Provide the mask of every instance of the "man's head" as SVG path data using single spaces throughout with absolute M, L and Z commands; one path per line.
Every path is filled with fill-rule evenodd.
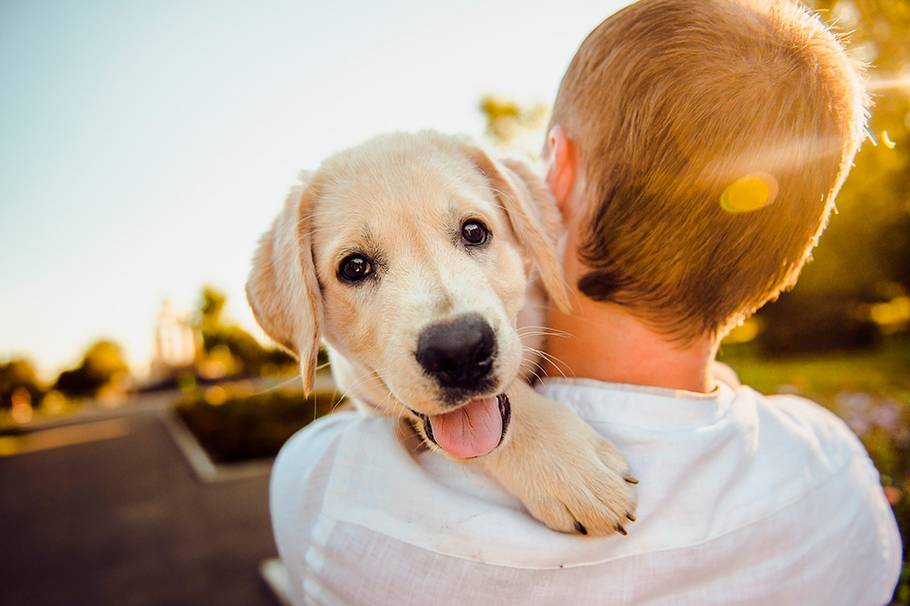
M 815 16 L 790 1 L 734 0 L 642 0 L 607 19 L 586 38 L 564 76 L 554 109 L 549 142 L 549 183 L 576 232 L 581 269 L 576 287 L 590 299 L 622 305 L 662 333 L 682 343 L 706 335 L 719 336 L 793 284 L 823 228 L 863 136 L 865 95 L 857 72 L 836 39 Z

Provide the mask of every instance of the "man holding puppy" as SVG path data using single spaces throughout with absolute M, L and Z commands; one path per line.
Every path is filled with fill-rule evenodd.
M 512 499 L 478 472 L 439 457 L 422 457 L 382 481 L 383 495 L 369 487 L 342 511 L 326 509 L 335 479 L 355 463 L 334 457 L 337 441 L 353 418 L 342 414 L 324 419 L 295 436 L 278 457 L 272 481 L 273 521 L 280 554 L 288 566 L 294 597 L 299 603 L 567 604 L 886 604 L 900 567 L 900 541 L 876 471 L 859 442 L 841 422 L 815 404 L 795 397 L 765 397 L 711 371 L 718 344 L 727 331 L 794 282 L 823 227 L 863 136 L 865 97 L 858 76 L 837 41 L 814 16 L 790 2 L 643 0 L 607 19 L 585 40 L 566 73 L 557 98 L 545 156 L 547 180 L 568 227 L 563 265 L 573 297 L 574 315 L 550 311 L 548 326 L 569 335 L 549 340 L 548 349 L 574 377 L 545 380 L 538 388 L 548 397 L 566 404 L 624 452 L 640 481 L 638 517 L 626 536 L 592 540 L 553 533 L 530 519 Z M 375 457 L 384 458 L 381 437 L 362 435 L 378 444 Z M 394 499 L 386 498 L 389 486 L 401 489 Z

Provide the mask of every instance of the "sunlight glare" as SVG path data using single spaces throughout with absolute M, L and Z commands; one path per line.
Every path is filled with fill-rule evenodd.
M 721 195 L 720 204 L 725 211 L 732 213 L 744 213 L 756 211 L 773 203 L 778 193 L 778 184 L 776 179 L 769 173 L 757 172 L 742 177 L 731 183 Z
M 899 89 L 906 89 L 906 92 L 910 93 L 910 75 L 906 75 L 896 78 L 881 79 L 870 81 L 867 86 L 867 89 L 871 92 L 875 92 L 884 90 Z

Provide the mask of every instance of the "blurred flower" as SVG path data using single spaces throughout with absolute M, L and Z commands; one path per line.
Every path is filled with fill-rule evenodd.
M 868 432 L 871 427 L 871 425 L 867 419 L 863 416 L 858 414 L 850 414 L 845 419 L 847 424 L 857 435 L 861 436 Z
M 893 506 L 900 502 L 903 496 L 902 491 L 900 488 L 892 486 L 888 486 L 884 488 L 885 495 L 889 503 Z
M 891 432 L 897 431 L 901 426 L 901 410 L 895 402 L 891 401 L 887 401 L 873 408 L 869 414 L 869 418 L 872 423 Z
M 849 416 L 850 413 L 862 415 L 866 414 L 872 405 L 874 400 L 868 393 L 847 391 L 840 391 L 835 398 L 835 402 L 841 410 Z

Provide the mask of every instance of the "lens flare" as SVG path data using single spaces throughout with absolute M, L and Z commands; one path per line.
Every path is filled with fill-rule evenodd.
M 864 130 L 866 134 L 868 139 L 874 147 L 878 147 L 878 141 L 874 134 L 868 126 L 864 126 Z
M 725 189 L 720 198 L 720 204 L 724 211 L 735 214 L 753 212 L 772 204 L 776 198 L 778 191 L 778 184 L 776 179 L 768 173 L 756 172 L 742 177 L 734 181 Z
M 910 75 L 901 74 L 893 78 L 886 78 L 870 81 L 867 86 L 868 90 L 876 92 L 885 90 L 904 89 L 908 92 L 910 92 Z

